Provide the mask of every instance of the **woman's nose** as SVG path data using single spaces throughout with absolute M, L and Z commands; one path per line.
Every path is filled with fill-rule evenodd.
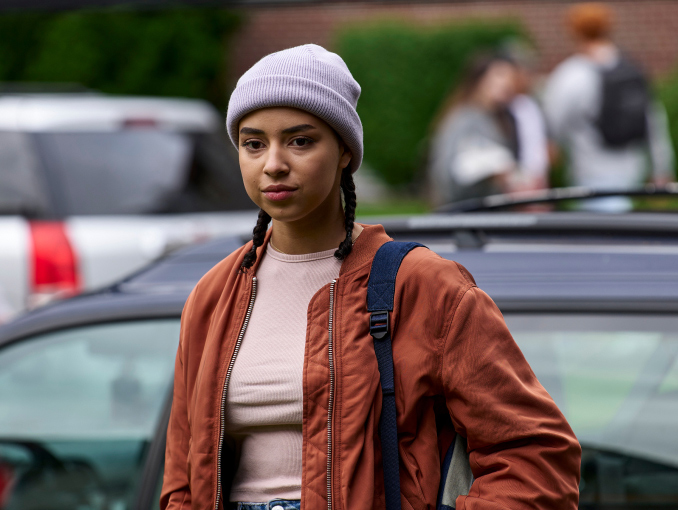
M 289 165 L 285 156 L 285 151 L 281 148 L 274 145 L 269 148 L 266 155 L 267 159 L 263 171 L 268 175 L 272 176 L 289 172 Z

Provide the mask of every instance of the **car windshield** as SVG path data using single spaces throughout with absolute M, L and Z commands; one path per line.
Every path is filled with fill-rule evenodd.
M 53 195 L 57 215 L 93 215 L 198 212 L 245 209 L 253 207 L 245 193 L 236 159 L 223 133 L 191 133 L 167 131 L 156 129 L 125 129 L 117 131 L 89 132 L 45 132 L 32 134 L 45 171 L 46 182 Z
M 512 333 L 538 378 L 566 416 L 584 449 L 582 461 L 581 502 L 594 504 L 613 503 L 639 504 L 644 508 L 654 508 L 653 504 L 678 503 L 678 435 L 675 430 L 678 419 L 678 319 L 664 316 L 635 315 L 553 315 L 507 314 L 506 320 Z M 624 505 L 614 508 L 628 508 Z
M 59 331 L 15 343 L 0 350 L 0 508 L 16 510 L 40 509 L 51 510 L 125 509 L 130 507 L 137 491 L 150 442 L 154 436 L 168 398 L 179 334 L 179 319 L 103 324 Z

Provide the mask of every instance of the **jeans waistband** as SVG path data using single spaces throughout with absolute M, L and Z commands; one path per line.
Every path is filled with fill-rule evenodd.
M 300 500 L 274 500 L 267 503 L 234 502 L 230 503 L 230 510 L 300 510 Z

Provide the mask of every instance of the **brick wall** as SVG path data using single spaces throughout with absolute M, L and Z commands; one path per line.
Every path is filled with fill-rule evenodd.
M 538 70 L 546 72 L 571 52 L 573 47 L 562 21 L 569 2 L 496 0 L 464 3 L 373 4 L 351 3 L 324 5 L 272 7 L 256 7 L 244 9 L 245 22 L 235 41 L 233 59 L 235 79 L 239 76 L 261 57 L 271 52 L 305 43 L 316 43 L 331 49 L 334 31 L 343 24 L 364 20 L 387 18 L 406 19 L 423 25 L 444 23 L 470 17 L 495 18 L 513 17 L 521 20 L 537 44 L 540 57 Z M 607 1 L 616 13 L 615 40 L 639 61 L 655 76 L 660 76 L 678 67 L 678 1 L 668 0 Z

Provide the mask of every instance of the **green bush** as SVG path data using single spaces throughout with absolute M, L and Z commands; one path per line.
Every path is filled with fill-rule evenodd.
M 458 83 L 463 66 L 470 55 L 478 51 L 487 51 L 496 47 L 509 38 L 521 37 L 523 33 L 519 25 L 511 21 L 488 22 L 484 21 L 470 21 L 434 27 L 423 27 L 396 21 L 380 21 L 344 27 L 338 34 L 335 46 L 362 87 L 358 108 L 364 127 L 365 160 L 390 186 L 405 187 L 414 181 L 424 153 L 431 123 L 446 97 Z
M 64 13 L 13 13 L 0 15 L 0 82 L 68 82 L 111 93 L 194 97 L 208 99 L 221 109 L 225 107 L 227 96 L 225 55 L 228 39 L 238 25 L 238 17 L 231 12 L 219 9 L 175 8 L 161 11 L 87 10 Z
M 667 111 L 669 128 L 673 144 L 674 154 L 678 157 L 678 69 L 674 73 L 660 83 L 658 88 L 659 98 L 663 103 Z

